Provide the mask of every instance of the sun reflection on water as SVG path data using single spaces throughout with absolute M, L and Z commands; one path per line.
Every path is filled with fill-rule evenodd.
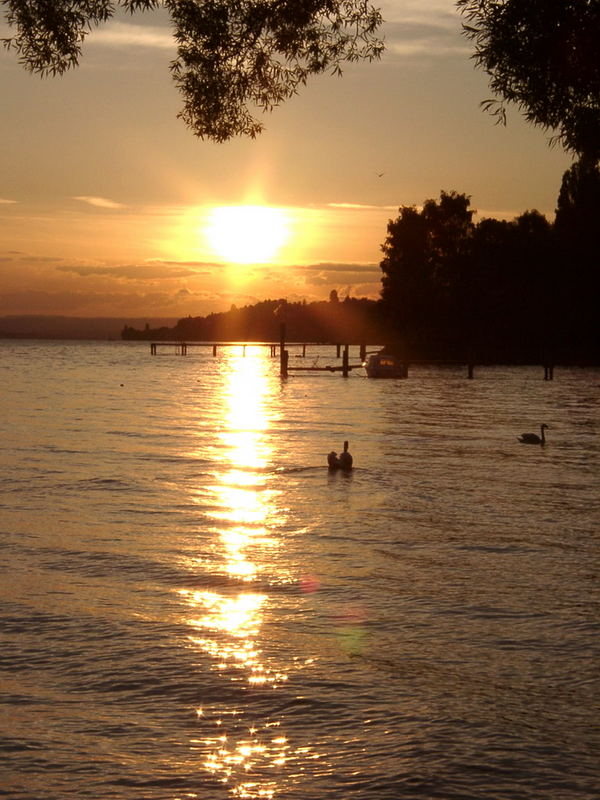
M 183 589 L 178 593 L 189 609 L 185 619 L 192 630 L 189 637 L 192 645 L 210 656 L 210 670 L 222 680 L 250 689 L 275 690 L 288 680 L 287 672 L 264 655 L 261 645 L 261 630 L 270 611 L 270 600 L 263 588 L 268 579 L 286 582 L 286 577 L 274 575 L 273 552 L 280 545 L 272 530 L 281 517 L 275 518 L 277 491 L 272 485 L 272 453 L 268 396 L 272 370 L 263 353 L 247 347 L 245 358 L 231 353 L 223 366 L 222 427 L 218 432 L 220 461 L 210 486 L 199 487 L 196 502 L 202 504 L 204 516 L 212 519 L 213 540 L 209 558 L 196 559 L 202 568 L 224 579 L 223 588 Z M 245 710 L 232 710 L 222 703 L 208 703 L 195 712 L 204 735 L 191 741 L 192 750 L 199 752 L 204 769 L 227 784 L 231 795 L 241 798 L 273 798 L 278 790 L 276 774 L 289 759 L 289 745 L 285 736 L 271 728 L 280 726 L 280 721 L 267 720 L 255 725 L 245 723 Z

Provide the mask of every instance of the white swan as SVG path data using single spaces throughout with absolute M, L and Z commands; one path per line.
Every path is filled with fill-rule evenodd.
M 545 439 L 545 429 L 550 427 L 545 423 L 540 426 L 541 433 L 541 437 L 534 433 L 523 433 L 518 439 L 521 443 L 532 444 L 539 444 L 544 445 L 546 440 Z

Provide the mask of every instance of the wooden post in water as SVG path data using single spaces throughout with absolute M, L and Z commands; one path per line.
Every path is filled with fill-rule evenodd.
M 544 380 L 549 381 L 553 380 L 554 371 L 553 356 L 552 349 L 549 347 L 544 347 L 542 351 L 543 364 L 544 368 Z
M 306 345 L 304 342 L 302 352 L 302 357 L 305 358 L 306 356 Z
M 347 343 L 344 347 L 343 355 L 342 368 L 342 373 L 343 377 L 348 377 L 349 371 L 349 346 Z
M 156 355 L 157 351 L 157 348 L 156 343 L 151 343 L 151 355 Z
M 217 354 L 217 345 L 215 344 L 213 344 L 212 353 L 214 358 Z
M 339 358 L 340 358 L 341 352 L 341 344 L 336 344 L 336 357 Z
M 280 325 L 280 375 L 283 379 L 288 377 L 288 352 L 285 348 L 286 326 L 283 321 Z
M 467 375 L 468 379 L 473 379 L 474 365 L 473 347 L 467 347 Z
M 360 358 L 361 362 L 365 362 L 366 360 L 366 344 L 362 343 L 364 344 L 360 344 Z

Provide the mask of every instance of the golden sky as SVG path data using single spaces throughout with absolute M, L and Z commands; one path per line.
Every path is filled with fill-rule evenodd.
M 182 105 L 167 68 L 175 52 L 163 12 L 119 16 L 87 37 L 80 67 L 60 78 L 42 79 L 24 72 L 13 54 L 0 51 L 0 89 L 4 108 L 0 154 L 0 314 L 62 314 L 78 316 L 180 317 L 207 313 L 267 298 L 325 299 L 333 288 L 341 295 L 377 297 L 380 286 L 379 254 L 388 222 L 402 205 L 419 205 L 444 189 L 468 193 L 480 216 L 512 217 L 534 207 L 552 219 L 561 178 L 571 161 L 560 149 L 548 147 L 548 135 L 525 124 L 514 111 L 507 127 L 500 127 L 478 107 L 489 95 L 486 77 L 474 67 L 452 0 L 393 0 L 382 5 L 387 52 L 379 63 L 347 66 L 342 78 L 325 75 L 312 80 L 302 93 L 266 117 L 266 131 L 256 141 L 238 139 L 221 145 L 197 140 L 175 116 Z M 0 16 L 0 36 L 9 32 Z

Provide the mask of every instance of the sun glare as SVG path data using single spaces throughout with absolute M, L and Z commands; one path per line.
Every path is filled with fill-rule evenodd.
M 263 206 L 245 205 L 247 206 L 231 206 L 214 208 L 208 219 L 204 233 L 214 253 L 230 262 L 239 264 L 260 263 L 268 263 L 272 261 L 280 248 L 286 241 L 289 235 L 289 221 L 286 212 L 280 209 Z

